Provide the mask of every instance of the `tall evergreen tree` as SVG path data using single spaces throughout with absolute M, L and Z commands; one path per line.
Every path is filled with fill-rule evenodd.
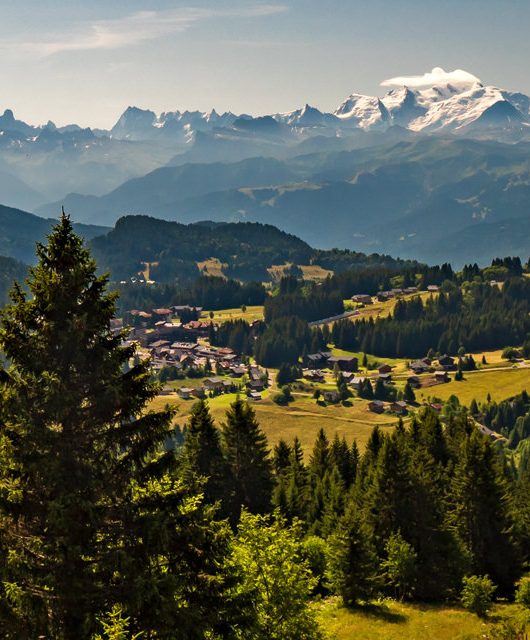
M 222 517 L 228 515 L 231 499 L 231 490 L 232 486 L 229 467 L 222 450 L 220 433 L 215 425 L 206 400 L 199 400 L 192 408 L 191 415 L 187 425 L 187 429 L 183 448 L 180 460 L 184 480 L 188 483 L 199 480 L 198 490 L 203 492 L 205 501 L 209 504 L 220 503 L 221 507 L 219 513 Z
M 157 394 L 145 361 L 126 367 L 135 354 L 135 346 L 123 344 L 124 333 L 112 333 L 110 324 L 115 308 L 115 295 L 106 292 L 108 278 L 96 276 L 96 265 L 73 231 L 69 218 L 64 214 L 44 245 L 37 245 L 38 265 L 30 270 L 27 294 L 17 285 L 1 318 L 0 347 L 10 365 L 0 371 L 0 555 L 2 623 L 2 638 L 35 638 L 41 636 L 67 640 L 91 638 L 97 614 L 122 603 L 134 629 L 163 636 L 169 626 L 180 630 L 173 637 L 199 637 L 209 629 L 213 630 L 228 612 L 219 613 L 225 600 L 218 598 L 224 587 L 221 556 L 227 554 L 227 535 L 187 492 L 177 478 L 167 475 L 175 463 L 174 453 L 163 446 L 171 434 L 172 410 L 146 411 L 146 403 Z M 200 551 L 208 546 L 209 556 Z
M 223 426 L 223 441 L 225 455 L 232 475 L 234 496 L 234 508 L 232 513 L 235 523 L 239 518 L 241 507 L 245 507 L 252 513 L 267 513 L 271 507 L 271 498 L 273 486 L 272 465 L 269 455 L 266 438 L 257 422 L 254 410 L 245 402 L 241 398 L 237 398 L 231 405 L 226 414 L 226 421 Z

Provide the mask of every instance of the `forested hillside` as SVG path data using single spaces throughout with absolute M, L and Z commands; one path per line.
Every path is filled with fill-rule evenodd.
M 198 263 L 215 258 L 222 266 L 223 276 L 244 280 L 265 281 L 272 279 L 268 269 L 274 266 L 285 265 L 298 276 L 300 272 L 299 265 L 316 265 L 332 271 L 339 271 L 376 266 L 395 268 L 415 264 L 411 261 L 400 261 L 387 256 L 375 254 L 370 255 L 344 250 L 323 251 L 314 249 L 295 235 L 288 234 L 270 225 L 257 223 L 212 223 L 208 222 L 186 225 L 144 216 L 127 216 L 118 220 L 114 229 L 105 235 L 94 239 L 91 245 L 101 269 L 110 271 L 114 280 L 119 280 L 137 276 L 145 267 L 146 261 L 151 264 L 149 272 L 152 280 L 163 283 L 172 283 L 200 276 Z

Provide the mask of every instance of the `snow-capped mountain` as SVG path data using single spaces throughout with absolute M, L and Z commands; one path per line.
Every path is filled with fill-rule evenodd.
M 385 127 L 391 124 L 391 117 L 385 105 L 379 98 L 357 94 L 351 94 L 338 108 L 334 114 L 344 122 L 355 125 L 363 129 L 368 129 Z

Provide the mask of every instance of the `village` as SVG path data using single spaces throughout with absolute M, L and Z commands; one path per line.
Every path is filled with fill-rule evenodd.
M 261 401 L 267 392 L 280 386 L 276 383 L 277 371 L 258 366 L 252 359 L 229 348 L 212 346 L 211 341 L 220 324 L 214 321 L 214 313 L 191 305 L 179 305 L 147 311 L 132 309 L 113 322 L 113 330 L 120 331 L 126 327 L 129 331 L 127 341 L 137 343 L 139 358 L 149 358 L 152 371 L 162 383 L 160 396 L 176 396 L 182 400 L 204 399 L 235 393 L 244 395 L 252 402 Z M 333 349 L 303 355 L 301 359 L 300 375 L 293 385 L 298 392 L 311 395 L 322 405 L 338 404 L 345 400 L 344 393 L 339 391 L 337 379 L 348 388 L 348 396 L 366 400 L 365 407 L 369 413 L 403 416 L 418 407 L 413 390 L 424 389 L 449 382 L 451 372 L 457 369 L 455 358 L 445 355 L 402 363 L 385 363 L 372 359 L 360 362 L 360 355 L 339 353 Z M 355 294 L 350 298 L 357 315 L 370 306 L 406 296 L 411 297 L 420 293 L 416 287 L 382 291 L 373 297 L 366 294 Z M 434 411 L 440 412 L 443 404 L 433 401 L 428 403 Z M 429 295 L 438 292 L 439 287 L 432 285 L 427 288 Z M 255 318 L 249 324 L 253 326 L 264 321 Z M 412 394 L 403 393 L 405 388 L 413 389 Z

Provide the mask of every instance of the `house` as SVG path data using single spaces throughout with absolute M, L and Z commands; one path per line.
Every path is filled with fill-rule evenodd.
M 215 377 L 213 378 L 208 378 L 204 380 L 202 384 L 205 389 L 209 391 L 220 392 L 224 392 L 225 388 L 224 380 L 221 378 Z
M 412 387 L 415 388 L 420 388 L 421 386 L 421 382 L 419 377 L 415 375 L 411 376 L 410 375 L 407 379 L 408 384 Z
M 193 389 L 185 387 L 182 387 L 177 390 L 177 393 L 181 399 L 187 400 L 191 398 Z
M 454 358 L 451 357 L 445 354 L 438 359 L 438 362 L 440 366 L 447 370 L 455 367 L 454 361 Z
M 343 371 L 355 372 L 358 368 L 358 358 L 354 356 L 330 356 L 327 361 L 327 366 L 332 369 L 337 365 L 340 370 Z
M 444 383 L 449 382 L 449 377 L 447 371 L 443 370 L 445 371 L 435 371 L 434 373 L 434 377 L 437 383 Z
M 381 373 L 378 375 L 378 379 L 382 380 L 385 383 L 390 383 L 392 378 L 392 375 L 389 373 Z
M 259 392 L 264 390 L 265 386 L 262 380 L 252 380 L 247 383 L 247 388 L 253 391 Z
M 305 368 L 312 369 L 320 369 L 326 367 L 328 359 L 332 354 L 329 352 L 319 352 L 317 353 L 309 354 L 304 357 L 303 362 Z
M 410 295 L 418 292 L 418 287 L 414 286 L 410 286 L 412 287 L 405 287 L 407 288 L 403 289 L 403 293 L 407 295 Z
M 231 366 L 230 369 L 230 375 L 235 378 L 239 378 L 246 374 L 248 372 L 247 371 L 246 367 L 242 366 Z
M 428 365 L 426 360 L 419 360 L 412 362 L 409 366 L 409 367 L 413 372 L 417 374 L 424 373 L 428 371 L 430 367 L 430 361 Z
M 394 413 L 396 413 L 400 415 L 404 415 L 407 414 L 407 403 L 403 401 L 395 401 L 390 404 L 390 410 Z
M 353 389 L 359 390 L 364 383 L 366 379 L 366 377 L 353 377 L 350 383 Z
M 440 288 L 438 285 L 428 285 L 427 287 L 427 291 L 432 293 L 437 292 L 439 292 Z
M 370 295 L 366 294 L 356 294 L 351 297 L 352 302 L 361 304 L 366 305 L 371 305 L 372 303 L 372 298 Z
M 254 401 L 258 401 L 262 399 L 262 397 L 260 393 L 256 391 L 249 391 L 247 395 L 248 399 Z
M 368 409 L 372 412 L 379 413 L 383 413 L 384 411 L 384 404 L 382 401 L 378 400 L 373 400 L 368 403 Z
M 324 374 L 319 370 L 307 370 L 303 372 L 303 378 L 311 382 L 320 382 L 318 383 L 324 382 Z
M 340 400 L 340 396 L 338 391 L 336 390 L 328 390 L 323 392 L 323 397 L 324 401 L 331 403 L 336 403 Z
M 384 364 L 378 367 L 378 373 L 381 374 L 387 374 L 391 373 L 392 369 L 392 367 L 391 366 L 387 364 Z
M 377 298 L 379 302 L 384 302 L 394 297 L 394 295 L 389 291 L 382 291 L 377 294 Z
M 191 395 L 199 399 L 204 399 L 206 396 L 205 389 L 202 387 L 198 387 L 191 390 Z
M 152 315 L 160 319 L 164 319 L 165 321 L 169 320 L 173 316 L 173 312 L 171 309 L 165 308 L 158 308 L 152 310 Z

